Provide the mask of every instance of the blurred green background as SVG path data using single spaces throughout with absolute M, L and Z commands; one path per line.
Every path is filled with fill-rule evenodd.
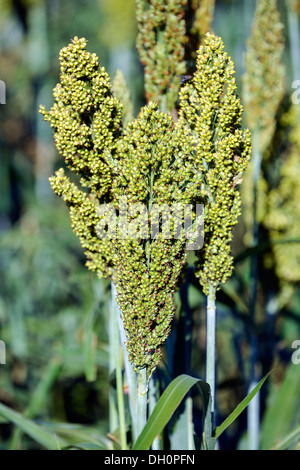
M 39 420 L 80 424 L 94 427 L 105 436 L 109 430 L 108 395 L 114 391 L 114 379 L 109 376 L 108 329 L 110 286 L 87 270 L 80 243 L 70 229 L 67 207 L 51 192 L 48 178 L 62 162 L 55 148 L 50 128 L 38 112 L 40 103 L 49 109 L 53 102 L 52 91 L 59 79 L 58 53 L 75 35 L 88 39 L 88 49 L 98 55 L 100 62 L 112 77 L 117 68 L 122 70 L 130 88 L 136 114 L 144 103 L 143 88 L 143 71 L 135 46 L 137 31 L 134 0 L 0 0 L 0 79 L 6 84 L 6 104 L 0 104 L 0 339 L 6 342 L 6 365 L 0 365 L 0 402 Z M 248 296 L 250 258 L 244 239 L 246 224 L 242 217 L 236 232 L 234 251 L 237 262 L 234 276 L 218 296 L 217 363 L 217 406 L 220 419 L 226 417 L 246 394 L 251 356 L 250 337 L 253 330 L 256 336 L 259 373 L 263 374 L 275 367 L 270 380 L 261 395 L 262 445 L 267 446 L 300 423 L 300 366 L 291 364 L 292 342 L 300 338 L 299 280 L 294 281 L 288 300 L 274 313 L 263 313 L 268 300 L 259 296 L 260 307 L 256 325 L 249 325 Z M 223 38 L 227 50 L 235 62 L 239 87 L 244 69 L 243 55 L 250 32 L 255 4 L 254 0 L 217 0 L 213 25 L 214 32 Z M 190 372 L 203 378 L 205 365 L 205 299 L 192 275 L 180 292 L 183 305 L 190 313 L 192 342 Z M 180 330 L 182 319 L 179 315 L 166 349 L 169 369 L 163 363 L 157 374 L 175 376 L 180 372 Z M 268 243 L 268 234 L 264 230 L 260 254 L 268 263 L 260 265 L 260 280 L 269 282 L 269 300 L 280 289 L 272 259 L 273 254 Z M 23 436 L 21 442 L 12 425 L 0 421 L 0 450 L 15 446 L 26 449 L 37 448 L 33 441 Z M 225 449 L 243 448 L 246 428 L 246 413 L 225 434 L 220 444 Z M 286 38 L 285 52 L 287 108 L 294 78 L 290 54 L 286 1 L 280 3 Z M 195 426 L 197 430 L 197 400 L 195 400 Z

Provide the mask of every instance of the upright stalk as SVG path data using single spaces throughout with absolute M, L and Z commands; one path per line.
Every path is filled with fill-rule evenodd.
M 216 310 L 215 301 L 216 289 L 210 283 L 209 288 L 209 292 L 207 298 L 207 329 L 206 360 L 206 382 L 210 385 L 211 391 L 211 419 L 212 429 L 214 426 L 215 400 L 215 374 L 216 352 L 215 345 L 216 347 Z
M 147 393 L 148 389 L 147 384 L 147 367 L 139 370 L 138 377 L 137 403 L 137 435 L 139 436 L 143 429 L 146 423 L 147 419 Z
M 148 399 L 149 404 L 148 413 L 149 411 L 149 416 L 151 415 L 156 405 L 158 400 L 157 396 L 158 392 L 157 381 L 154 375 L 152 375 L 150 379 L 148 388 L 149 390 L 148 394 L 149 400 Z M 161 449 L 161 442 L 159 438 L 160 437 L 156 437 L 153 442 L 151 448 L 151 449 L 156 451 Z
M 250 317 L 251 321 L 250 340 L 250 381 L 248 393 L 255 387 L 259 379 L 257 375 L 257 347 L 255 331 L 255 315 L 257 295 L 258 275 L 258 260 L 256 255 L 254 254 L 251 259 L 251 265 L 250 269 L 251 273 L 250 296 Z M 259 132 L 254 130 L 253 135 L 253 218 L 252 239 L 252 243 L 254 247 L 258 245 L 259 239 L 259 226 L 257 218 L 257 202 L 258 184 L 260 175 L 262 156 L 260 150 L 260 145 Z M 259 398 L 260 396 L 258 392 L 248 406 L 247 416 L 248 422 L 248 446 L 249 450 L 258 450 L 259 444 L 260 414 Z
M 122 372 L 121 357 L 120 342 L 118 326 L 117 310 L 117 306 L 116 299 L 114 293 L 112 293 L 112 310 L 114 321 L 114 344 L 116 352 L 115 358 L 116 364 L 116 377 L 117 395 L 118 411 L 119 421 L 120 435 L 121 449 L 123 450 L 127 449 L 126 432 L 125 411 L 123 389 Z

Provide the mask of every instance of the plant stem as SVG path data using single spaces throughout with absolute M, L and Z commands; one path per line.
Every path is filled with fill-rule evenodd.
M 118 326 L 118 319 L 117 306 L 116 299 L 114 293 L 112 293 L 112 311 L 114 318 L 114 343 L 116 351 L 115 359 L 116 361 L 116 374 L 117 396 L 119 423 L 120 433 L 121 449 L 125 451 L 127 447 L 126 434 L 125 412 L 124 403 L 123 387 L 122 374 L 121 355 L 120 346 L 120 342 Z
M 212 428 L 214 428 L 215 397 L 215 357 L 216 353 L 215 349 L 216 343 L 215 337 L 216 331 L 216 309 L 215 302 L 216 288 L 209 284 L 209 293 L 207 297 L 207 333 L 206 356 L 206 382 L 210 385 L 211 391 L 211 418 Z
M 138 375 L 138 379 L 137 402 L 137 431 L 138 437 L 143 429 L 146 423 L 147 419 L 147 389 L 148 391 L 147 382 L 147 367 L 139 370 Z
M 186 400 L 187 418 L 186 429 L 187 427 L 187 435 L 188 447 L 187 445 L 188 450 L 195 450 L 194 439 L 194 434 L 193 413 L 193 402 L 191 397 L 188 397 Z
M 116 369 L 116 358 L 118 351 L 117 347 L 115 343 L 116 334 L 115 329 L 116 326 L 114 308 L 115 306 L 113 293 L 112 293 L 110 305 L 110 312 L 108 321 L 109 333 L 109 376 L 111 377 Z M 118 413 L 114 394 L 114 390 L 111 388 L 109 395 L 109 427 L 110 433 L 113 433 L 118 426 Z
M 149 416 L 150 416 L 154 409 L 157 403 L 157 388 L 156 381 L 153 374 L 150 379 L 149 384 Z M 156 437 L 153 442 L 151 448 L 156 451 L 156 450 L 160 450 L 161 446 L 160 445 L 160 438 Z
M 250 317 L 251 323 L 250 328 L 250 368 L 250 383 L 248 392 L 249 394 L 258 381 L 257 370 L 257 347 L 255 331 L 255 315 L 257 295 L 258 275 L 258 259 L 256 254 L 251 257 L 250 276 Z M 259 131 L 255 131 L 253 134 L 253 218 L 252 241 L 253 246 L 257 246 L 259 241 L 259 227 L 257 219 L 257 202 L 258 184 L 260 175 L 262 156 L 259 147 Z M 249 442 L 248 444 L 249 450 L 257 450 L 259 442 L 259 392 L 253 399 L 249 405 L 247 413 L 248 438 Z

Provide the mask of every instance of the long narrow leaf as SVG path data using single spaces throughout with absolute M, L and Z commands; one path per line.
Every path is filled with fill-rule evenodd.
M 47 423 L 47 428 L 57 435 L 62 437 L 69 445 L 77 446 L 83 443 L 91 445 L 95 445 L 103 450 L 108 450 L 111 446 L 111 441 L 105 436 L 99 435 L 97 431 L 93 429 L 81 426 L 76 424 L 56 423 L 51 423 L 48 425 Z
M 49 362 L 39 383 L 31 396 L 30 401 L 28 406 L 23 413 L 23 418 L 34 418 L 42 408 L 44 405 L 48 394 L 61 369 L 62 365 L 60 357 L 55 357 Z M 19 443 L 22 435 L 22 431 L 19 427 L 15 429 L 11 439 L 9 449 L 11 450 L 15 450 L 19 447 Z
M 272 399 L 263 417 L 261 428 L 261 449 L 267 449 L 272 448 L 286 436 L 291 432 L 298 423 L 297 417 L 299 406 L 299 397 L 300 381 L 299 366 L 295 364 L 291 363 L 288 367 L 281 385 L 278 389 L 273 387 L 271 394 Z
M 9 421 L 13 423 L 21 429 L 25 433 L 42 446 L 49 450 L 58 450 L 63 447 L 66 443 L 53 434 L 31 420 L 23 417 L 21 414 L 0 403 L 0 414 L 4 417 Z
M 204 401 L 204 408 L 205 410 L 205 405 L 209 403 L 210 391 L 209 385 L 205 382 L 196 378 L 184 374 L 179 376 L 171 382 L 160 398 L 140 435 L 134 445 L 132 450 L 148 450 L 156 436 L 159 435 L 166 425 L 188 391 L 196 384 L 200 387 Z
M 286 449 L 297 440 L 299 440 L 300 438 L 300 426 L 299 426 L 291 432 L 281 440 L 273 447 L 269 450 L 284 450 Z
M 254 388 L 247 396 L 235 409 L 223 422 L 220 426 L 217 427 L 215 431 L 214 436 L 216 439 L 227 429 L 229 425 L 233 423 L 234 421 L 242 412 L 247 406 L 252 399 L 257 393 L 260 389 L 265 381 L 268 377 L 270 375 L 271 371 L 254 387 Z

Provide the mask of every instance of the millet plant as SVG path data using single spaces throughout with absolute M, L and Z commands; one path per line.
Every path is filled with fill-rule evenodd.
M 70 175 L 62 167 L 49 179 L 54 192 L 64 200 L 69 208 L 72 229 L 79 238 L 87 258 L 87 266 L 101 277 L 110 278 L 116 289 L 117 301 L 126 335 L 126 346 L 131 364 L 138 377 L 137 406 L 138 421 L 133 432 L 138 439 L 134 448 L 146 446 L 143 435 L 147 414 L 147 384 L 162 355 L 162 346 L 168 337 L 175 311 L 174 295 L 187 262 L 187 240 L 185 228 L 178 222 L 185 207 L 191 207 L 189 229 L 194 228 L 194 242 L 204 236 L 204 244 L 193 248 L 196 256 L 195 273 L 207 297 L 207 382 L 200 385 L 206 394 L 207 413 L 204 447 L 214 448 L 212 423 L 214 406 L 215 370 L 215 297 L 217 289 L 231 276 L 234 261 L 230 253 L 233 226 L 237 223 L 241 204 L 239 187 L 251 153 L 250 131 L 242 129 L 242 108 L 238 95 L 233 62 L 225 51 L 222 39 L 211 33 L 206 34 L 196 55 L 195 73 L 179 88 L 181 74 L 185 73 L 184 46 L 185 27 L 184 12 L 186 0 L 171 0 L 164 2 L 138 0 L 136 4 L 139 31 L 137 44 L 145 72 L 145 92 L 147 103 L 133 120 L 128 119 L 128 99 L 122 79 L 123 95 L 115 81 L 112 87 L 109 76 L 94 54 L 87 52 L 85 39 L 76 37 L 60 53 L 60 82 L 54 90 L 55 103 L 49 112 L 41 106 L 41 112 L 52 128 L 57 149 L 64 158 Z M 211 20 L 214 2 L 200 2 L 207 15 L 206 30 Z M 160 222 L 169 229 L 168 236 L 158 229 Z M 200 217 L 196 210 L 197 205 L 205 208 Z M 124 425 L 122 445 L 126 448 Z M 155 236 L 151 223 L 156 219 Z
M 211 32 L 216 0 L 136 0 L 137 48 L 144 71 L 145 99 L 140 110 L 135 111 L 124 75 L 118 69 L 111 79 L 96 55 L 88 51 L 86 39 L 76 37 L 59 52 L 60 80 L 54 90 L 54 105 L 48 110 L 42 105 L 40 111 L 52 129 L 56 147 L 64 162 L 50 178 L 51 188 L 68 206 L 72 230 L 79 239 L 85 255 L 87 267 L 108 282 L 96 282 L 94 305 L 107 306 L 109 388 L 109 433 L 104 437 L 88 428 L 81 428 L 54 423 L 44 426 L 32 420 L 38 413 L 40 389 L 44 400 L 62 365 L 63 358 L 53 361 L 24 416 L 0 403 L 0 414 L 47 449 L 75 448 L 154 450 L 163 448 L 214 449 L 217 439 L 248 405 L 248 448 L 259 448 L 259 430 L 258 393 L 268 374 L 261 378 L 271 368 L 258 357 L 256 321 L 258 275 L 256 251 L 259 247 L 259 228 L 270 232 L 277 277 L 285 294 L 299 279 L 297 246 L 284 241 L 297 242 L 297 195 L 299 139 L 299 114 L 293 106 L 283 115 L 280 125 L 290 130 L 289 146 L 280 165 L 280 177 L 268 178 L 264 163 L 273 160 L 279 121 L 275 118 L 284 94 L 284 69 L 281 62 L 283 47 L 283 30 L 276 0 L 258 0 L 251 34 L 245 56 L 245 74 L 242 84 L 244 111 L 239 98 L 234 64 L 225 49 L 222 38 Z M 220 413 L 215 419 L 216 363 L 216 299 L 223 301 L 232 287 L 231 313 L 240 339 L 249 333 L 246 355 L 236 343 L 237 369 L 245 363 L 246 386 L 250 392 L 220 425 Z M 206 328 L 205 332 L 206 380 L 189 375 L 193 314 L 199 315 L 199 289 L 206 303 Z M 252 246 L 241 255 L 250 252 L 250 270 L 238 274 L 229 286 L 223 286 L 232 276 L 235 261 L 232 251 L 234 231 L 241 213 L 243 199 L 248 240 Z M 80 333 L 84 351 L 86 381 L 96 381 L 95 310 L 93 306 L 93 312 L 85 318 Z M 196 437 L 198 423 L 192 409 L 192 389 L 196 384 L 201 394 L 203 426 Z M 299 28 L 299 1 L 289 0 L 288 5 L 291 42 Z M 249 310 L 235 289 L 235 283 L 249 294 Z M 287 446 L 300 432 L 297 428 L 278 447 Z M 190 305 L 189 293 L 194 294 L 197 288 L 197 312 Z M 242 302 L 248 315 L 240 316 L 242 327 L 235 322 Z M 108 33 L 105 38 L 113 50 L 119 42 Z M 15 432 L 10 446 L 18 447 L 19 435 Z M 106 289 L 102 286 L 109 286 L 110 302 L 105 304 Z M 105 8 L 115 10 L 117 3 L 107 3 Z M 292 72 L 297 79 L 297 63 Z

